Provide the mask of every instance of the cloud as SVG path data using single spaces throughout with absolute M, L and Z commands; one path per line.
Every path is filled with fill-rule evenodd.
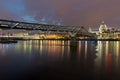
M 119 26 L 120 20 L 120 13 L 119 9 L 120 5 L 119 6 L 120 2 L 119 0 L 0 0 L 1 5 L 2 4 L 4 3 L 5 4 L 1 6 L 0 11 L 1 9 L 0 18 L 7 19 L 11 19 L 24 21 L 31 22 L 35 22 L 47 24 L 70 25 L 82 25 L 86 27 L 99 27 L 100 22 L 103 20 L 108 24 L 112 26 Z

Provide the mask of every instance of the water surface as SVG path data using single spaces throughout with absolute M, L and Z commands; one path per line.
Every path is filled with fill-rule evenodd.
M 119 55 L 120 49 L 120 42 L 118 41 L 100 41 L 96 42 L 92 41 L 79 41 L 75 42 L 67 41 L 45 40 L 47 41 L 41 40 L 32 40 L 28 41 L 19 41 L 18 43 L 14 44 L 0 44 L 0 80 L 27 80 L 31 79 L 36 80 L 46 80 L 44 79 L 51 80 L 49 79 L 58 80 L 83 80 L 87 79 L 98 80 L 104 80 L 102 79 L 109 80 L 119 80 L 120 78 L 120 53 Z

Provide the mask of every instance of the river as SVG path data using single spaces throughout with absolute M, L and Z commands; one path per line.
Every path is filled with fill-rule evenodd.
M 27 41 L 18 41 L 18 43 L 4 44 L 0 44 L 0 80 L 31 80 L 29 79 L 36 80 L 91 80 L 120 80 L 120 42 L 118 41 L 96 41 L 98 42 L 92 41 L 76 41 L 76 42 L 56 40 L 29 40 Z

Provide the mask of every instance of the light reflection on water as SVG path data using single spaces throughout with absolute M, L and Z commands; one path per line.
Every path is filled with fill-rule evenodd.
M 29 77 L 27 76 L 34 75 L 32 78 L 36 77 L 37 78 L 41 78 L 39 77 L 45 76 L 49 78 L 54 77 L 52 74 L 59 77 L 60 78 L 70 79 L 74 78 L 73 79 L 77 77 L 78 79 L 85 78 L 84 76 L 89 79 L 100 79 L 98 80 L 104 79 L 108 79 L 119 78 L 120 71 L 119 66 L 120 68 L 120 54 L 119 56 L 120 48 L 120 42 L 118 41 L 100 41 L 96 42 L 92 41 L 80 41 L 74 42 L 68 41 L 44 40 L 31 40 L 29 41 L 20 41 L 16 44 L 0 44 L 0 70 L 2 70 L 0 74 L 1 79 L 5 77 L 9 77 L 10 74 L 12 76 L 9 78 L 16 78 L 20 76 L 24 76 L 20 78 L 23 79 L 24 79 L 25 76 L 27 80 Z M 41 74 L 41 72 L 44 73 L 40 76 L 39 74 Z M 6 70 L 6 69 L 9 71 L 8 73 Z M 61 74 L 61 72 L 63 73 L 65 74 Z M 13 75 L 17 75 L 16 77 Z M 47 72 L 45 71 L 48 70 Z M 48 75 L 49 73 L 49 77 Z
M 100 78 L 102 74 L 103 76 L 103 74 L 110 77 L 110 78 L 114 77 L 114 79 L 115 79 L 119 78 L 120 74 L 120 68 L 119 70 L 120 64 L 120 54 L 119 56 L 120 48 L 120 42 L 118 41 L 105 41 L 101 42 L 103 41 L 98 41 L 96 51 L 97 49 L 97 54 L 96 52 L 97 57 L 95 59 L 95 65 L 96 73 Z

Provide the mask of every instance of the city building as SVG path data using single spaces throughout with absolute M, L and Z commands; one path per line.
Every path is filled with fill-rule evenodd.
M 103 20 L 99 28 L 97 29 L 99 30 L 92 30 L 90 27 L 88 31 L 91 33 L 95 33 L 98 37 L 98 39 L 120 39 L 120 30 L 116 30 L 118 29 L 108 27 L 104 22 Z

